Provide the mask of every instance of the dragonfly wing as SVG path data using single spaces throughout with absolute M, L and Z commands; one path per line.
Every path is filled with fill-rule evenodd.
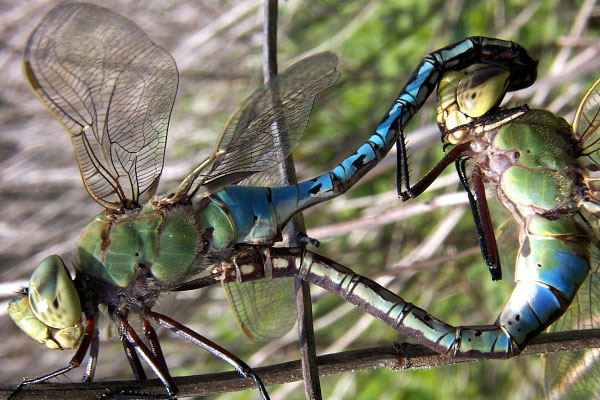
M 591 399 L 600 397 L 600 349 L 593 349 L 581 350 L 582 351 L 554 353 L 544 356 L 544 391 L 547 399 Z M 556 322 L 549 328 L 553 331 L 578 330 L 598 328 L 600 324 L 600 275 L 597 268 L 588 277 L 580 289 L 568 311 Z
M 216 158 L 209 171 L 198 180 L 204 184 L 203 189 L 210 193 L 228 184 L 237 182 L 245 186 L 273 186 L 279 183 L 278 171 L 272 167 L 285 159 L 298 144 L 306 128 L 316 94 L 335 83 L 340 74 L 336 71 L 337 57 L 331 53 L 321 53 L 302 60 L 288 68 L 265 86 L 250 96 L 232 116 L 218 143 L 214 153 L 221 152 L 222 156 Z M 250 338 L 259 342 L 266 342 L 279 337 L 288 332 L 296 321 L 295 280 L 290 278 L 224 284 L 224 288 L 237 321 L 244 333 Z
M 230 305 L 240 328 L 250 339 L 263 343 L 273 340 L 282 336 L 292 328 L 297 319 L 295 288 L 295 280 L 291 278 L 280 278 L 282 279 L 253 281 L 238 283 L 227 283 L 223 285 Z M 237 185 L 248 186 L 278 186 L 281 181 L 279 173 L 276 169 L 272 169 L 256 173 L 240 181 Z
M 333 53 L 325 52 L 306 57 L 289 67 L 251 95 L 243 103 L 232 115 L 223 131 L 211 156 L 182 183 L 175 197 L 177 199 L 194 195 L 200 186 L 204 185 L 203 191 L 211 193 L 227 185 L 236 183 L 255 173 L 267 170 L 285 159 L 298 144 L 306 128 L 316 95 L 334 84 L 341 75 L 336 70 L 337 58 Z
M 598 129 L 600 125 L 600 78 L 594 82 L 594 83 L 587 92 L 580 103 L 575 116 L 573 126 L 576 139 L 581 143 L 583 150 L 582 154 L 590 159 L 595 165 L 594 171 L 600 163 L 600 130 Z
M 103 8 L 87 4 L 70 3 L 60 5 L 49 12 L 29 38 L 24 59 L 25 74 L 36 94 L 70 135 L 76 154 L 83 181 L 89 193 L 98 203 L 108 208 L 119 208 L 137 204 L 142 195 L 144 200 L 154 194 L 162 171 L 168 124 L 178 85 L 178 74 L 175 62 L 167 51 L 153 43 L 140 28 L 131 21 Z
M 600 397 L 600 349 L 588 349 L 583 351 L 554 353 L 544 356 L 544 390 L 547 399 L 588 399 Z M 550 327 L 551 331 L 594 329 L 600 327 L 600 259 L 599 248 L 592 246 L 592 264 L 595 268 L 584 282 L 566 313 Z M 582 99 L 575 116 L 573 126 L 574 136 L 581 146 L 582 166 L 587 168 L 591 171 L 596 171 L 600 162 L 600 133 L 598 129 L 600 122 L 600 78 L 591 87 Z M 587 211 L 586 218 L 597 236 L 600 232 L 598 221 L 600 215 L 595 214 L 596 206 Z M 597 192 L 597 179 L 590 178 L 587 184 L 590 195 Z M 590 200 L 593 204 L 596 200 Z
M 277 338 L 288 332 L 294 324 L 297 318 L 295 307 L 295 280 L 290 278 L 271 280 L 267 279 L 238 283 L 225 283 L 223 286 L 228 298 L 231 307 L 242 330 L 250 339 L 260 342 L 267 342 Z

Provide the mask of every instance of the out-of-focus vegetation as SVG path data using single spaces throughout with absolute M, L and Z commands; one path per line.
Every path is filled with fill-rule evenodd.
M 329 49 L 339 55 L 340 82 L 318 98 L 307 134 L 294 154 L 300 178 L 309 178 L 329 170 L 365 141 L 421 58 L 428 52 L 475 34 L 518 41 L 540 60 L 538 81 L 533 87 L 516 94 L 510 101 L 548 109 L 571 120 L 581 96 L 600 72 L 600 8 L 590 1 L 370 1 L 288 1 L 280 3 L 279 56 L 281 67 L 304 55 Z M 491 324 L 511 291 L 511 272 L 518 240 L 507 213 L 493 201 L 492 212 L 504 259 L 504 281 L 493 284 L 477 250 L 477 240 L 466 201 L 452 167 L 439 186 L 412 203 L 428 200 L 441 205 L 413 215 L 395 196 L 395 155 L 391 155 L 347 195 L 305 212 L 309 235 L 323 242 L 318 252 L 383 283 L 387 287 L 452 324 Z M 0 133 L 0 203 L 4 211 L 0 223 L 0 282 L 25 282 L 35 265 L 47 254 L 69 252 L 84 226 L 102 209 L 89 198 L 81 183 L 68 137 L 31 94 L 20 72 L 20 61 L 27 36 L 41 16 L 58 2 L 5 0 L 0 3 Z M 177 1 L 155 2 L 109 0 L 97 3 L 131 18 L 157 42 L 173 54 L 181 73 L 180 86 L 170 127 L 165 170 L 159 192 L 168 194 L 208 151 L 232 110 L 261 82 L 262 4 L 259 0 L 233 1 Z M 507 361 L 489 361 L 422 370 L 398 372 L 375 370 L 322 378 L 324 399 L 361 399 L 540 398 L 540 358 L 522 357 Z M 296 331 L 273 343 L 261 346 L 246 339 L 238 328 L 220 287 L 177 295 L 174 306 L 164 305 L 172 316 L 233 352 L 254 367 L 298 358 Z M 316 337 L 319 354 L 406 341 L 390 328 L 320 290 L 313 289 Z M 16 329 L 0 304 L 1 363 L 0 384 L 17 383 L 20 377 L 46 373 L 67 363 L 72 353 L 45 351 Z M 434 121 L 433 102 L 412 120 L 409 133 L 413 179 L 421 176 L 443 155 Z M 174 376 L 229 370 L 223 362 L 163 331 L 160 340 Z M 102 341 L 97 380 L 132 379 L 119 342 Z M 268 389 L 274 399 L 300 399 L 305 396 L 299 383 Z M 229 399 L 257 398 L 255 390 L 220 396 Z M 82 370 L 59 380 L 78 380 Z

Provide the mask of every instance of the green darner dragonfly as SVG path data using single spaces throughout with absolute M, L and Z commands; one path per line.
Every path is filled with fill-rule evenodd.
M 447 332 L 440 332 L 439 339 L 448 352 L 503 358 L 519 354 L 531 340 L 560 318 L 552 330 L 592 329 L 598 326 L 598 260 L 597 245 L 600 231 L 598 221 L 600 202 L 597 171 L 599 165 L 600 79 L 596 81 L 581 100 L 572 126 L 562 119 L 545 110 L 531 110 L 524 106 L 511 109 L 502 109 L 498 107 L 505 94 L 509 77 L 505 69 L 487 65 L 474 65 L 463 71 L 451 71 L 444 74 L 438 87 L 438 122 L 447 154 L 437 166 L 414 186 L 410 186 L 407 174 L 403 183 L 406 189 L 401 195 L 404 200 L 418 196 L 433 182 L 445 167 L 454 161 L 461 183 L 467 192 L 484 259 L 489 266 L 493 279 L 501 279 L 500 262 L 484 187 L 484 181 L 493 187 L 499 199 L 512 214 L 520 229 L 520 247 L 515 266 L 515 288 L 494 325 L 465 327 L 459 337 L 447 340 Z M 549 356 L 546 362 L 545 389 L 549 398 L 597 398 L 600 393 L 600 355 L 595 348 L 588 351 Z
M 328 259 L 304 249 L 275 247 L 284 225 L 296 212 L 344 193 L 385 156 L 446 71 L 463 69 L 477 62 L 500 66 L 508 71 L 510 91 L 530 85 L 535 78 L 537 65 L 518 44 L 476 36 L 426 55 L 369 140 L 332 171 L 297 185 L 283 187 L 241 186 L 274 166 L 290 153 L 279 156 L 281 148 L 292 149 L 298 144 L 308 121 L 315 95 L 337 81 L 336 57 L 330 53 L 317 54 L 296 63 L 247 99 L 230 119 L 212 154 L 183 181 L 176 192 L 164 197 L 154 197 L 162 170 L 168 123 L 179 80 L 175 63 L 168 52 L 154 44 L 134 23 L 106 9 L 86 4 L 71 3 L 60 5 L 47 14 L 29 38 L 24 61 L 25 74 L 35 93 L 70 134 L 83 181 L 89 195 L 106 209 L 87 225 L 74 250 L 76 262 L 68 266 L 58 255 L 49 256 L 38 265 L 21 297 L 9 304 L 9 315 L 32 338 L 54 349 L 77 349 L 69 365 L 43 376 L 22 381 L 15 393 L 27 385 L 42 382 L 80 366 L 89 351 L 84 380 L 92 381 L 100 349 L 96 324 L 100 311 L 106 311 L 118 327 L 124 349 L 136 378 L 145 379 L 140 358 L 158 375 L 171 399 L 179 392 L 169 372 L 152 321 L 217 355 L 256 383 L 263 398 L 269 398 L 263 383 L 250 367 L 229 352 L 167 316 L 151 310 L 161 293 L 196 289 L 217 283 L 238 284 L 263 279 L 298 277 L 328 289 L 400 331 L 433 348 L 441 349 L 431 338 L 431 330 L 454 329 L 373 282 Z M 255 297 L 233 294 L 234 305 L 255 307 Z M 137 313 L 148 343 L 141 340 L 129 319 Z M 247 332 L 254 334 L 250 313 L 236 311 Z

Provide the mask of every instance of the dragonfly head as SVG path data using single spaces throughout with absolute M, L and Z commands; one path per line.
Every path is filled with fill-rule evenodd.
M 27 334 L 34 339 L 52 349 L 68 349 L 77 347 L 83 335 L 82 319 L 81 315 L 82 311 L 81 304 L 77 290 L 64 263 L 60 257 L 53 255 L 44 259 L 35 269 L 30 279 L 28 288 L 22 292 L 22 296 L 9 303 L 8 312 L 13 321 Z
M 469 123 L 485 114 L 500 104 L 507 90 L 509 84 L 510 72 L 501 67 L 484 64 L 476 64 L 463 71 L 449 71 L 444 74 L 438 86 L 437 124 L 443 133 Z M 460 144 L 468 134 L 468 128 L 456 130 L 446 137 L 446 141 L 452 144 Z

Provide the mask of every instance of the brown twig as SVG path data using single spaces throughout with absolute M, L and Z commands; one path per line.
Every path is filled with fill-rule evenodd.
M 310 295 L 310 287 L 308 283 L 296 278 L 296 307 L 298 315 L 298 335 L 302 365 L 302 373 L 305 384 L 306 399 L 317 400 L 322 399 L 319 376 L 316 360 L 316 348 L 313 325 L 312 306 Z M 263 55 L 263 73 L 265 83 L 277 74 L 277 30 L 278 0 L 266 0 L 263 31 L 264 38 Z M 301 245 L 298 239 L 300 234 L 305 233 L 304 219 L 301 214 L 297 214 L 290 222 L 286 228 L 288 234 L 290 246 L 297 246 Z M 282 185 L 297 184 L 296 172 L 293 160 L 290 154 L 279 166 L 280 181 Z M 288 153 L 285 148 L 280 151 Z M 274 99 L 276 103 L 282 99 Z M 279 143 L 285 143 L 281 139 Z
M 456 359 L 438 354 L 420 345 L 408 344 L 392 345 L 354 350 L 320 356 L 317 358 L 319 374 L 325 376 L 366 369 L 388 368 L 392 371 L 425 368 L 467 362 L 484 361 L 472 359 Z M 70 398 L 84 399 L 95 398 L 109 391 L 116 393 L 123 390 L 153 394 L 164 394 L 164 388 L 158 378 L 146 381 L 121 381 L 86 383 L 73 383 L 63 384 L 53 383 L 28 386 L 13 399 L 44 399 L 48 400 Z M 557 332 L 544 334 L 534 340 L 525 350 L 520 357 L 525 356 L 565 351 L 583 350 L 600 347 L 600 328 L 591 330 Z M 175 378 L 181 396 L 201 396 L 255 388 L 252 381 L 241 377 L 237 372 L 218 373 Z M 282 384 L 302 379 L 301 362 L 297 360 L 255 369 L 266 385 Z M 15 387 L 2 387 L 0 394 L 5 399 Z

